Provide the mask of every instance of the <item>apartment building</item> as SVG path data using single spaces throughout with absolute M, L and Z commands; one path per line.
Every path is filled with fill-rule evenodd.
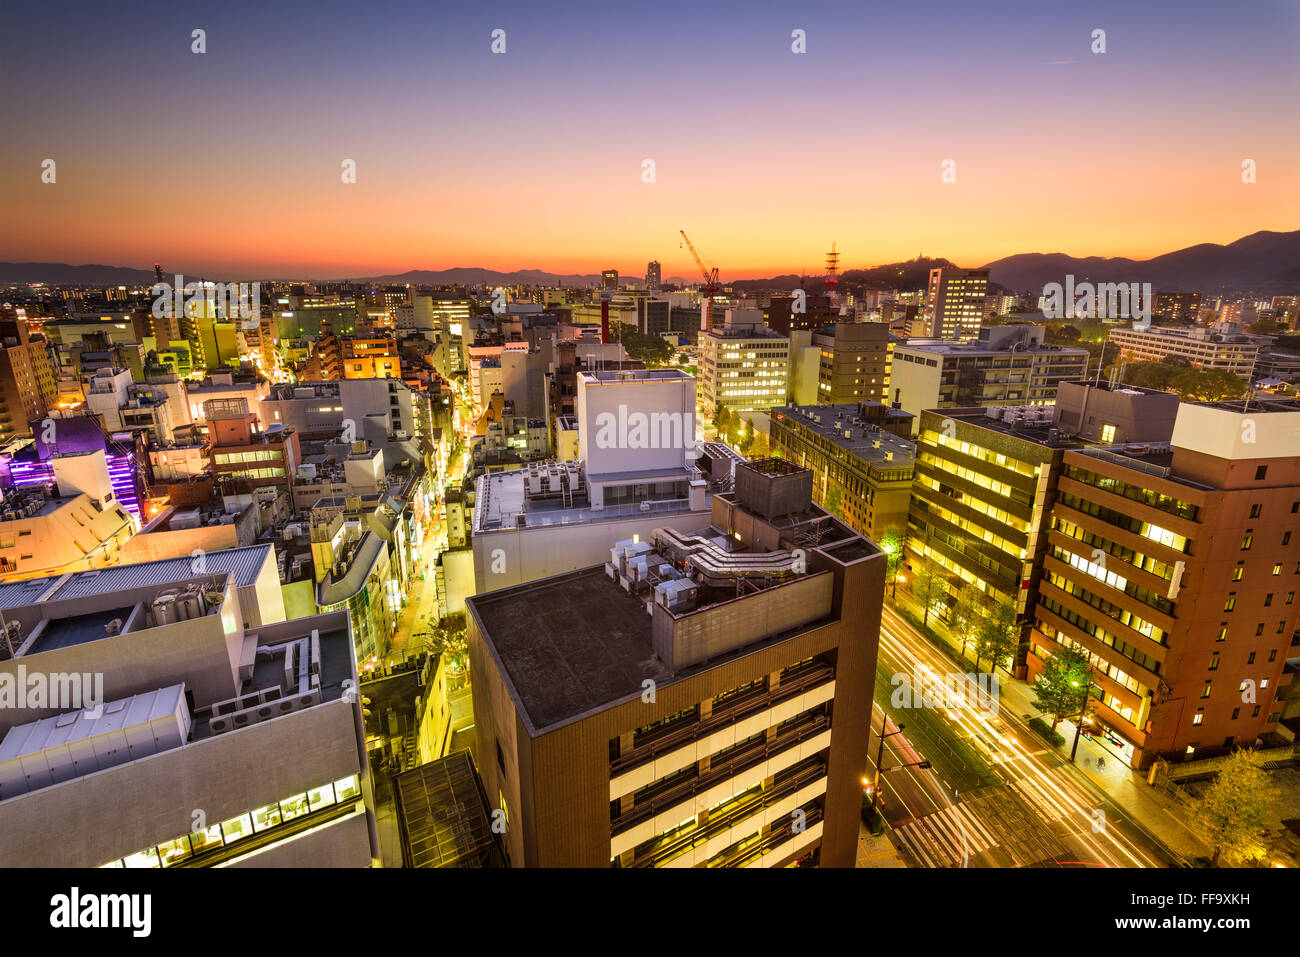
M 873 401 L 855 404 L 794 406 L 771 410 L 770 437 L 772 451 L 793 464 L 810 469 L 814 473 L 813 498 L 819 505 L 838 514 L 849 526 L 872 541 L 878 541 L 888 527 L 906 525 L 914 473 L 914 444 L 908 440 L 911 430 L 911 415 Z
M 889 374 L 894 401 L 916 417 L 925 409 L 1048 404 L 1054 400 L 1060 383 L 1084 379 L 1089 359 L 1086 349 L 1046 344 L 1044 327 L 1024 323 L 981 328 L 973 342 L 929 339 L 910 339 L 894 348 Z
M 258 416 L 248 410 L 244 399 L 230 400 L 211 400 L 204 406 L 209 429 L 209 455 L 212 474 L 219 483 L 225 495 L 250 501 L 255 489 L 265 486 L 291 491 L 294 472 L 302 458 L 297 431 L 280 423 L 272 423 L 263 430 L 259 428 Z
M 1093 660 L 1097 720 L 1113 749 L 1134 768 L 1145 768 L 1158 756 L 1174 759 L 1216 753 L 1274 738 L 1290 676 L 1283 668 L 1296 636 L 1300 562 L 1300 404 L 1289 398 L 1180 405 L 1171 441 L 1154 445 L 1131 444 L 1066 451 L 1044 543 L 1043 575 L 1034 612 L 1028 666 L 1032 678 L 1060 646 L 1082 647 Z
M 1154 298 L 1154 303 L 1152 307 L 1152 317 L 1166 320 L 1193 323 L 1198 320 L 1203 296 L 1197 292 L 1156 292 Z
M 0 320 L 0 443 L 7 442 L 14 437 L 31 433 L 30 422 L 43 416 L 54 406 L 58 391 L 54 369 L 43 337 L 29 338 L 26 321 Z
M 1245 379 L 1250 379 L 1260 345 L 1260 340 L 1250 336 L 1216 333 L 1207 328 L 1187 328 L 1117 328 L 1110 331 L 1108 340 L 1117 347 L 1120 358 L 1130 362 L 1147 361 L 1161 361 L 1174 357 L 1185 358 L 1196 369 L 1226 371 Z
M 690 534 L 665 529 L 644 542 L 612 541 L 607 563 L 466 599 L 481 777 L 488 800 L 506 819 L 506 850 L 512 866 L 706 867 L 855 866 L 884 573 L 883 553 L 811 503 L 812 473 L 771 458 L 738 467 L 734 491 L 714 496 L 710 523 Z

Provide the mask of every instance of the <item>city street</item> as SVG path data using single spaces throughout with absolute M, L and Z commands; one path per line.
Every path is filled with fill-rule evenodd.
M 884 768 L 928 759 L 934 770 L 910 768 L 882 773 L 885 814 L 900 849 L 914 866 L 1063 866 L 1154 867 L 1180 863 L 1103 791 L 1029 730 L 1004 693 L 999 713 L 981 709 L 971 697 L 947 702 L 948 708 L 927 708 L 926 721 L 938 716 L 948 740 L 942 742 L 910 740 L 906 733 L 887 738 Z M 883 672 L 944 675 L 953 672 L 953 663 L 896 613 L 886 607 L 882 618 L 880 656 Z M 877 720 L 869 752 L 873 763 L 878 744 L 879 724 Z M 972 754 L 983 766 L 973 766 Z

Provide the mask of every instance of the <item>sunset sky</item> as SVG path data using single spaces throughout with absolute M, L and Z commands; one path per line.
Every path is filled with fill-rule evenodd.
M 466 266 L 641 274 L 648 259 L 662 260 L 665 276 L 697 274 L 676 232 L 683 227 L 723 279 L 822 270 L 823 253 L 836 241 L 845 269 L 933 254 L 971 267 L 1021 251 L 1145 258 L 1198 242 L 1229 242 L 1257 230 L 1300 228 L 1300 2 L 797 4 L 614 3 L 522 4 L 168 2 L 71 4 L 9 1 L 0 44 L 5 132 L 0 161 L 0 260 L 84 263 L 327 278 Z M 791 30 L 806 30 L 807 54 L 791 53 Z M 207 53 L 190 53 L 194 28 L 206 29 Z M 506 30 L 506 54 L 489 52 L 494 28 Z M 341 183 L 342 160 L 356 160 L 357 184 Z M 45 157 L 57 161 L 57 183 L 40 182 Z M 1245 158 L 1257 161 L 1257 184 L 1240 181 Z M 1095 28 L 1106 30 L 1106 54 L 1089 51 Z M 957 183 L 941 183 L 940 163 L 955 160 Z M 645 158 L 656 163 L 656 183 L 640 180 Z

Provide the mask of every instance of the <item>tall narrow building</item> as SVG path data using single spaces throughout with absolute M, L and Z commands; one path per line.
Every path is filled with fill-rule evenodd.
M 930 338 L 953 339 L 974 339 L 977 335 L 981 324 L 989 277 L 988 270 L 964 270 L 948 268 L 931 269 L 927 298 L 927 323 L 925 335 Z

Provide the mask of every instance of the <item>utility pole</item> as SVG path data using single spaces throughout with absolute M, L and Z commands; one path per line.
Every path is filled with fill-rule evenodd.
M 902 733 L 905 729 L 905 725 L 899 724 L 896 730 L 892 732 L 886 732 L 885 728 L 888 718 L 882 711 L 882 728 L 878 746 L 878 750 L 872 787 L 872 811 L 878 813 L 880 794 L 880 778 L 885 738 Z
M 1080 713 L 1076 722 L 1076 727 L 1069 761 L 1074 764 L 1082 727 L 1087 715 L 1089 702 L 1091 697 L 1091 683 L 1090 679 L 1083 700 Z M 1077 687 L 1077 681 L 1072 683 Z

